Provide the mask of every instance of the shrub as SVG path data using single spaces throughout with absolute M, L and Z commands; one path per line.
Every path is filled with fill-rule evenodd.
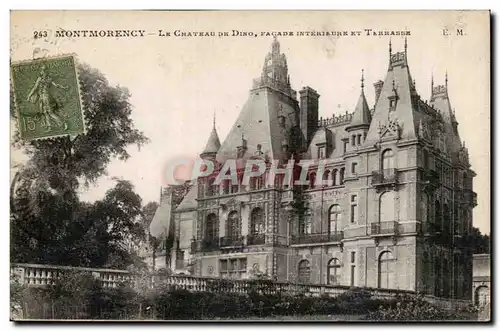
M 387 307 L 381 307 L 377 310 L 368 314 L 364 319 L 376 321 L 433 321 L 468 320 L 475 319 L 475 315 L 478 311 L 473 307 L 468 307 L 463 309 L 451 310 L 442 309 L 435 306 L 426 301 L 421 297 L 412 298 L 410 297 L 403 297 L 398 300 L 395 306 Z

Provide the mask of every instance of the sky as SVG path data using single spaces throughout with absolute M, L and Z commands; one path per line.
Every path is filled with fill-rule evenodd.
M 280 36 L 281 51 L 286 54 L 292 87 L 296 90 L 309 85 L 320 93 L 320 116 L 329 117 L 334 113 L 352 112 L 359 96 L 361 70 L 364 69 L 366 98 L 372 107 L 374 100 L 373 82 L 385 78 L 388 62 L 388 36 L 367 35 L 366 29 L 408 31 L 408 58 L 411 74 L 416 82 L 417 90 L 424 100 L 430 99 L 431 79 L 433 74 L 435 85 L 442 84 L 447 70 L 449 95 L 457 117 L 460 135 L 468 147 L 472 168 L 477 174 L 474 180 L 474 189 L 478 194 L 478 205 L 474 211 L 474 224 L 486 233 L 490 232 L 490 82 L 489 16 L 487 12 L 364 12 L 360 11 L 328 12 L 322 11 L 300 12 L 86 12 L 57 11 L 51 12 L 13 12 L 11 18 L 11 61 L 31 59 L 35 48 L 44 49 L 48 56 L 75 52 L 79 61 L 84 62 L 103 72 L 111 84 L 127 87 L 131 94 L 130 101 L 134 108 L 132 116 L 134 123 L 152 141 L 139 151 L 136 147 L 129 147 L 131 158 L 125 162 L 114 160 L 108 167 L 109 176 L 100 180 L 88 190 L 81 192 L 84 200 L 100 199 L 114 184 L 113 177 L 131 180 L 144 202 L 158 201 L 165 165 L 179 157 L 195 158 L 202 151 L 211 132 L 214 111 L 216 115 L 216 127 L 222 142 L 246 100 L 254 78 L 260 75 L 265 56 L 270 49 L 272 38 L 260 32 L 294 32 L 295 36 Z M 111 37 L 107 38 L 55 38 L 55 30 L 145 30 L 148 36 L 132 38 Z M 160 37 L 159 29 L 164 32 L 183 31 L 230 32 L 228 37 Z M 296 31 L 361 31 L 360 36 L 321 37 L 297 37 Z M 392 36 L 392 52 L 403 51 L 404 40 L 402 36 Z M 33 41 L 33 31 L 48 31 L 48 38 Z M 18 151 L 11 150 L 11 164 L 23 159 Z M 243 36 L 244 31 L 256 33 L 257 37 Z M 236 29 L 240 36 L 231 36 Z

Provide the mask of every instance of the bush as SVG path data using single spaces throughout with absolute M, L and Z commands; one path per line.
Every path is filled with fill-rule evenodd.
M 377 310 L 368 314 L 364 319 L 376 321 L 444 321 L 473 320 L 477 318 L 477 309 L 472 306 L 461 309 L 453 310 L 447 310 L 439 308 L 426 301 L 421 297 L 411 298 L 413 297 L 400 297 L 395 306 L 387 307 L 381 307 Z

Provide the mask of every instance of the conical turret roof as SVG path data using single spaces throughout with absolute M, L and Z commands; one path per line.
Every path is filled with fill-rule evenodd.
M 206 155 L 216 155 L 219 150 L 221 146 L 221 145 L 215 126 L 215 122 L 214 120 L 214 125 L 206 145 L 202 153 L 201 152 L 201 156 Z
M 364 78 L 362 75 L 361 93 L 358 100 L 355 110 L 352 117 L 351 123 L 346 128 L 346 130 L 357 128 L 364 127 L 368 128 L 370 126 L 371 118 L 371 113 L 364 94 Z

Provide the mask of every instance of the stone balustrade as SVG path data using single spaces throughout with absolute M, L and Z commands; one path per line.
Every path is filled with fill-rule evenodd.
M 303 284 L 266 280 L 260 281 L 245 279 L 228 279 L 208 277 L 200 277 L 180 275 L 155 275 L 148 280 L 150 286 L 154 287 L 159 285 L 196 292 L 202 291 L 215 292 L 244 293 L 255 291 L 267 294 L 275 294 L 279 293 L 292 295 L 303 294 L 307 296 L 318 297 L 325 295 L 332 297 L 338 296 L 348 291 L 351 287 L 340 285 L 308 284 Z M 102 281 L 103 286 L 107 288 L 113 288 L 126 281 L 132 281 L 132 284 L 136 284 L 134 277 L 126 270 L 101 269 L 32 264 L 11 264 L 11 276 L 17 275 L 21 284 L 32 286 L 46 286 L 55 284 L 58 276 L 68 272 L 87 272 L 96 278 Z M 472 302 L 465 300 L 448 299 L 431 296 L 425 296 L 426 300 L 445 309 L 454 309 L 466 306 Z M 401 294 L 416 295 L 415 291 L 398 290 L 394 289 L 364 288 L 376 299 L 389 299 Z
M 69 272 L 85 272 L 102 282 L 103 286 L 107 288 L 112 287 L 116 287 L 119 283 L 131 280 L 131 276 L 127 270 L 102 269 L 78 267 L 61 266 L 32 264 L 11 264 L 11 276 L 16 275 L 21 283 L 30 286 L 36 286 L 53 285 L 57 279 L 59 277 Z

